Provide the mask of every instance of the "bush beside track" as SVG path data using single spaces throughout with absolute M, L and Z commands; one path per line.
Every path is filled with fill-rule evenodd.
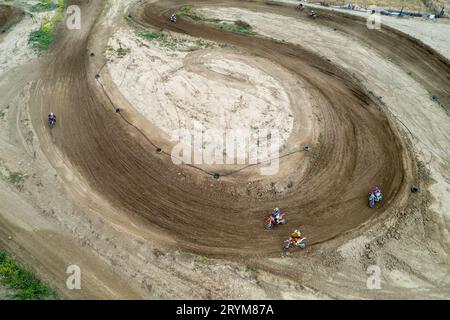
M 53 42 L 55 37 L 55 32 L 58 25 L 62 20 L 64 8 L 66 7 L 66 0 L 59 0 L 57 7 L 58 9 L 57 14 L 51 19 L 45 19 L 43 23 L 39 29 L 31 33 L 29 38 L 29 42 L 32 46 L 35 51 L 40 54 L 47 50 Z M 46 11 L 45 9 L 41 11 Z
M 51 289 L 31 272 L 23 267 L 19 266 L 15 260 L 0 249 L 0 284 L 6 287 L 10 291 L 5 298 L 9 299 L 30 300 L 39 300 L 58 299 L 58 295 L 55 290 Z

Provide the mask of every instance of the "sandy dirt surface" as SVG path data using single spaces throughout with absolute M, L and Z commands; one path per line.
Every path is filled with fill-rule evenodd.
M 178 129 L 189 129 L 195 134 L 211 129 L 218 130 L 233 130 L 245 128 L 256 134 L 262 130 L 276 128 L 280 134 L 281 156 L 288 155 L 281 161 L 297 164 L 288 170 L 281 170 L 277 177 L 278 184 L 273 186 L 274 177 L 264 178 L 257 174 L 252 176 L 257 167 L 252 171 L 245 165 L 234 165 L 225 172 L 242 169 L 248 181 L 258 181 L 249 188 L 246 184 L 233 189 L 233 193 L 241 195 L 256 194 L 261 197 L 267 194 L 277 194 L 290 192 L 294 184 L 298 185 L 307 166 L 305 162 L 305 153 L 298 151 L 317 140 L 322 129 L 321 123 L 315 120 L 320 116 L 305 83 L 290 73 L 267 60 L 219 44 L 185 36 L 180 37 L 173 34 L 165 34 L 162 39 L 150 41 L 139 36 L 129 29 L 117 32 L 110 40 L 108 47 L 108 68 L 111 79 L 128 102 L 149 121 L 163 132 L 165 140 L 172 140 Z M 218 165 L 197 165 L 211 172 L 221 172 L 225 167 Z M 252 150 L 261 151 L 262 145 L 249 146 Z M 199 147 L 205 151 L 208 146 L 207 140 Z M 248 164 L 246 157 L 238 160 Z
M 431 20 L 419 17 L 402 17 L 402 18 L 391 16 L 382 15 L 380 18 L 381 25 L 391 27 L 415 38 L 428 45 L 441 54 L 447 57 L 450 57 L 450 43 L 448 40 L 448 35 L 450 32 L 450 18 L 437 19 Z M 347 10 L 322 6 L 311 3 L 305 3 L 306 6 L 318 9 L 339 12 L 360 17 L 367 19 L 370 15 L 369 13 L 361 12 L 354 10 Z M 298 4 L 298 1 L 294 0 L 275 0 L 275 1 L 292 5 Z
M 53 130 L 53 142 L 88 179 L 95 190 L 99 191 L 117 208 L 145 218 L 156 228 L 175 239 L 177 246 L 199 252 L 220 255 L 279 254 L 279 245 L 286 236 L 281 229 L 275 230 L 270 237 L 252 232 L 261 228 L 262 213 L 275 205 L 273 200 L 257 201 L 228 193 L 234 184 L 241 186 L 242 182 L 214 181 L 211 176 L 203 176 L 194 189 L 190 177 L 199 174 L 187 168 L 185 185 L 179 183 L 178 168 L 163 155 L 156 154 L 154 147 L 139 136 L 135 126 L 130 126 L 129 112 L 116 113 L 106 97 L 102 96 L 94 77 L 88 78 L 86 62 L 93 59 L 86 55 L 87 34 L 83 37 L 61 37 L 60 49 L 69 44 L 76 50 L 62 53 L 56 49 L 51 60 L 54 65 L 53 72 L 47 72 L 32 94 L 33 110 L 47 113 L 52 109 L 63 119 L 79 119 L 65 123 L 64 129 Z M 407 150 L 401 147 L 402 139 L 372 99 L 347 75 L 327 62 L 291 46 L 259 38 L 246 49 L 273 60 L 279 59 L 282 66 L 305 77 L 314 85 L 327 83 L 316 96 L 330 112 L 322 112 L 325 131 L 324 138 L 337 142 L 321 147 L 319 156 L 302 177 L 308 183 L 278 200 L 291 214 L 292 225 L 302 224 L 311 239 L 311 244 L 322 242 L 359 225 L 377 212 L 383 212 L 391 204 L 403 204 L 409 195 L 401 181 L 413 179 Z M 372 183 L 381 183 L 389 200 L 377 211 L 367 208 L 365 196 Z M 199 33 L 211 32 L 218 38 L 224 36 L 229 37 L 227 41 L 241 45 L 242 37 L 211 29 L 197 29 Z M 375 154 L 380 154 L 379 161 L 366 168 L 366 162 Z M 73 101 L 73 107 L 66 107 L 58 103 L 61 96 L 67 101 Z M 312 67 L 325 62 L 328 73 Z M 341 202 L 346 206 L 336 206 L 332 214 L 327 208 L 329 202 L 333 206 Z M 341 194 L 332 193 L 339 185 L 345 186 Z M 348 126 L 332 126 L 335 121 L 345 121 Z M 340 177 L 333 182 L 328 176 L 334 173 Z M 317 225 L 317 219 L 329 221 L 326 225 Z M 247 215 L 247 219 L 237 222 L 238 215 Z M 361 190 L 361 199 L 354 197 L 357 189 Z M 330 98 L 337 93 L 339 98 L 331 103 Z M 256 248 L 250 240 L 264 245 Z M 60 85 L 56 89 L 53 84 L 57 78 Z M 42 129 L 37 135 L 48 136 Z M 297 59 L 304 54 L 309 60 Z M 360 211 L 360 215 L 351 215 L 355 211 Z M 82 129 L 77 123 L 87 124 Z M 321 197 L 326 197 L 327 203 L 322 202 Z M 344 219 L 344 224 L 334 222 Z M 65 143 L 70 136 L 71 144 Z M 303 197 L 295 196 L 301 192 Z M 73 62 L 69 65 L 67 59 Z
M 264 128 L 280 128 L 283 145 L 292 131 L 294 121 L 291 109 L 291 97 L 295 97 L 297 101 L 305 101 L 305 97 L 296 95 L 292 88 L 285 88 L 282 81 L 290 75 L 269 61 L 259 61 L 253 56 L 248 57 L 231 51 L 203 48 L 195 44 L 195 39 L 179 39 L 181 49 L 171 48 L 177 44 L 158 45 L 158 41 L 147 41 L 138 37 L 128 30 L 121 30 L 110 39 L 109 71 L 113 80 L 126 99 L 170 138 L 178 128 L 186 128 L 195 131 L 195 123 L 200 123 L 204 129 L 226 129 L 253 128 L 257 130 Z M 126 53 L 125 57 L 121 57 L 119 44 Z M 204 44 L 204 48 L 215 44 Z
M 0 124 L 2 154 L 0 224 L 0 244 L 70 298 L 304 298 L 449 298 L 448 218 L 446 212 L 448 197 L 448 134 L 444 110 L 429 97 L 435 94 L 443 104 L 448 102 L 449 61 L 398 33 L 365 34 L 364 23 L 335 14 L 312 22 L 285 6 L 270 6 L 260 2 L 227 1 L 227 9 L 221 9 L 221 19 L 239 17 L 250 23 L 260 35 L 248 36 L 220 30 L 213 25 L 181 17 L 175 26 L 167 18 L 179 1 L 147 1 L 132 7 L 131 16 L 142 28 L 173 33 L 180 32 L 218 44 L 188 52 L 161 47 L 158 43 L 129 36 L 135 27 L 124 22 L 128 2 L 112 1 L 107 3 L 70 1 L 81 6 L 85 23 L 79 31 L 62 30 L 53 48 L 34 65 L 22 65 L 0 81 L 0 107 L 4 114 Z M 288 119 L 292 111 L 293 123 L 286 146 L 307 134 L 318 156 L 302 154 L 301 176 L 291 192 L 270 195 L 240 194 L 255 171 L 216 181 L 192 168 L 174 166 L 166 155 L 154 153 L 156 144 L 168 150 L 171 145 L 158 122 L 149 115 L 159 116 L 167 97 L 158 85 L 160 74 L 147 74 L 162 67 L 151 60 L 158 56 L 176 76 L 165 81 L 180 100 L 192 101 L 192 92 L 183 87 L 189 72 L 200 87 L 198 110 L 208 111 L 209 99 L 219 99 L 221 91 L 245 82 L 235 93 L 260 106 L 276 104 L 268 91 L 277 90 L 282 98 L 276 113 L 252 114 L 254 121 Z M 311 244 L 306 251 L 282 254 L 279 246 L 291 230 L 280 228 L 267 233 L 262 230 L 263 213 L 280 204 L 287 209 L 291 228 L 300 224 Z M 66 265 L 79 263 L 85 275 L 82 291 L 65 290 Z M 375 211 L 367 208 L 367 189 L 381 182 L 386 199 Z M 369 290 L 366 285 L 368 265 L 381 267 L 382 290 Z M 59 126 L 49 131 L 44 120 L 50 110 L 59 114 Z M 308 127 L 300 125 L 304 103 L 315 116 Z M 297 171 L 296 161 L 288 159 L 280 164 L 285 176 Z M 414 156 L 425 158 L 427 149 L 433 157 L 424 167 L 417 167 Z M 204 15 L 216 1 L 191 1 L 184 4 L 206 7 Z M 129 50 L 122 58 L 117 57 L 117 39 Z M 163 101 L 147 106 L 141 89 L 149 85 L 148 100 Z M 296 83 L 301 84 L 300 103 L 291 98 Z M 421 193 L 411 195 L 409 189 L 414 183 L 421 186 Z M 248 74 L 246 78 L 235 68 L 239 62 Z M 109 59 L 108 68 L 103 69 L 97 82 L 94 77 Z M 294 33 L 281 28 L 282 23 L 291 25 Z M 223 62 L 214 62 L 219 54 L 228 58 Z M 309 36 L 299 44 L 297 33 Z M 257 85 L 263 94 L 255 94 L 251 87 Z M 407 104 L 423 107 L 407 111 Z M 230 70 L 241 76 L 229 79 Z M 193 116 L 185 109 L 186 123 Z M 209 122 L 213 122 L 221 113 L 212 114 Z M 323 132 L 323 141 L 317 141 L 319 131 Z M 432 181 L 424 169 L 430 168 Z M 207 81 L 197 80 L 203 74 Z
M 382 97 L 383 103 L 405 127 L 406 131 L 416 143 L 416 150 L 423 163 L 427 163 L 436 182 L 429 188 L 435 199 L 431 206 L 444 228 L 441 234 L 441 239 L 444 244 L 449 242 L 448 223 L 448 212 L 446 208 L 450 207 L 449 186 L 449 163 L 448 144 L 450 140 L 449 134 L 450 130 L 447 113 L 438 103 L 431 100 L 429 92 L 407 72 L 403 70 L 391 60 L 386 60 L 374 50 L 344 33 L 340 33 L 336 29 L 326 28 L 314 21 L 305 21 L 299 22 L 296 17 L 289 17 L 275 16 L 271 13 L 263 14 L 237 8 L 213 8 L 198 11 L 206 17 L 231 21 L 243 20 L 249 23 L 259 34 L 302 45 L 312 51 L 334 61 L 357 76 L 365 87 L 377 96 Z M 442 42 L 441 49 L 449 42 Z M 271 25 L 266 23 L 272 21 Z M 284 27 L 290 25 L 289 29 Z
M 430 165 L 434 177 L 438 182 L 431 189 L 433 194 L 439 199 L 436 204 L 438 211 L 447 214 L 445 208 L 450 207 L 449 186 L 450 154 L 448 150 L 448 143 L 450 139 L 450 123 L 448 119 L 448 113 L 436 102 L 432 100 L 429 92 L 405 70 L 392 61 L 384 59 L 382 55 L 356 39 L 330 28 L 325 28 L 314 21 L 304 21 L 300 22 L 294 17 L 285 17 L 234 8 L 204 9 L 199 12 L 208 17 L 227 20 L 244 20 L 251 24 L 259 34 L 302 45 L 309 50 L 334 61 L 357 77 L 366 88 L 378 97 L 382 97 L 382 101 L 405 126 L 405 130 L 412 135 L 412 139 L 417 142 L 416 147 L 422 161 Z M 263 21 L 273 21 L 270 25 Z M 289 25 L 289 30 L 284 26 Z M 300 40 L 298 34 L 302 35 Z

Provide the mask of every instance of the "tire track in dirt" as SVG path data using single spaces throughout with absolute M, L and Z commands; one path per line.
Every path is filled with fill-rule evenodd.
M 263 38 L 231 33 L 183 18 L 174 26 L 168 20 L 168 14 L 181 2 L 165 1 L 138 4 L 133 11 L 133 18 L 142 25 L 155 26 L 234 45 L 273 61 L 301 77 L 319 92 L 324 103 L 320 106 L 325 124 L 324 143 L 320 150 L 320 156 L 308 170 L 299 191 L 287 195 L 277 203 L 288 211 L 289 228 L 280 228 L 269 233 L 262 230 L 262 218 L 276 203 L 272 201 L 262 201 L 216 196 L 211 196 L 207 191 L 210 183 L 196 186 L 187 192 L 177 185 L 177 173 L 181 170 L 172 164 L 169 158 L 156 154 L 154 148 L 125 123 L 111 109 L 111 104 L 89 70 L 88 42 L 101 6 L 98 2 L 70 1 L 70 4 L 78 4 L 86 14 L 82 30 L 78 32 L 62 30 L 54 47 L 47 57 L 41 80 L 35 85 L 32 103 L 34 112 L 33 121 L 39 135 L 48 137 L 45 120 L 46 115 L 50 110 L 59 115 L 59 125 L 52 132 L 52 141 L 77 168 L 97 191 L 124 212 L 146 218 L 151 226 L 177 240 L 181 248 L 206 254 L 239 256 L 280 254 L 280 245 L 292 229 L 300 225 L 312 244 L 322 242 L 358 227 L 379 216 L 390 207 L 404 205 L 408 196 L 408 182 L 412 180 L 413 168 L 411 158 L 397 130 L 373 99 L 346 72 L 298 46 Z M 375 183 L 382 185 L 386 199 L 377 210 L 368 209 L 366 192 Z M 245 6 L 250 8 L 285 12 L 286 6 L 268 6 L 263 3 L 224 1 L 221 5 Z M 209 5 L 214 2 L 188 1 L 182 5 Z

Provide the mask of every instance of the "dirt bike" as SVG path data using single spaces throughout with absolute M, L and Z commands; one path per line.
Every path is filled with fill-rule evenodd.
M 177 21 L 177 19 L 176 15 L 173 15 L 170 17 L 170 21 L 174 23 L 178 22 Z
M 381 191 L 379 188 L 374 188 L 369 194 L 369 207 L 371 208 L 375 208 L 375 202 L 379 202 L 382 200 L 382 196 Z
M 48 119 L 48 124 L 50 129 L 52 129 L 56 124 L 56 120 L 54 119 Z
M 310 12 L 308 15 L 308 17 L 313 18 L 311 19 L 316 19 L 317 18 L 317 14 L 314 12 Z
M 297 248 L 304 249 L 307 245 L 306 238 L 304 237 L 302 237 L 297 241 L 293 239 L 292 238 L 285 241 L 283 245 L 283 249 L 286 251 L 292 248 Z
M 266 229 L 270 230 L 272 229 L 274 225 L 284 225 L 286 222 L 285 212 L 283 212 L 280 216 L 279 218 L 275 218 L 271 215 L 270 215 L 267 217 L 265 219 L 264 225 Z

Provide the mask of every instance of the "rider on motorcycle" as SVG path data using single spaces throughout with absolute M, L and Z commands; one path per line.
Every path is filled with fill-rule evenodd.
M 48 116 L 48 121 L 52 123 L 56 123 L 56 116 L 52 111 Z
M 301 239 L 302 235 L 300 231 L 299 230 L 295 230 L 291 235 L 290 237 L 290 241 L 295 243 L 295 244 Z
M 375 187 L 371 190 L 370 195 L 370 196 L 374 198 L 376 202 L 377 201 L 380 201 L 382 199 L 382 195 L 381 191 L 379 187 Z
M 170 16 L 170 20 L 175 23 L 177 19 L 176 14 L 174 13 Z
M 382 195 L 381 191 L 379 187 L 375 187 L 373 188 L 372 188 L 369 194 L 369 204 L 370 208 L 375 208 L 375 204 L 376 202 L 380 202 L 382 199 Z
M 279 208 L 275 208 L 273 212 L 271 214 L 276 224 L 280 224 L 282 219 L 282 212 Z
M 297 239 L 301 238 L 302 235 L 300 231 L 298 230 L 293 230 L 295 231 L 291 234 L 291 238 L 295 239 L 299 238 Z

